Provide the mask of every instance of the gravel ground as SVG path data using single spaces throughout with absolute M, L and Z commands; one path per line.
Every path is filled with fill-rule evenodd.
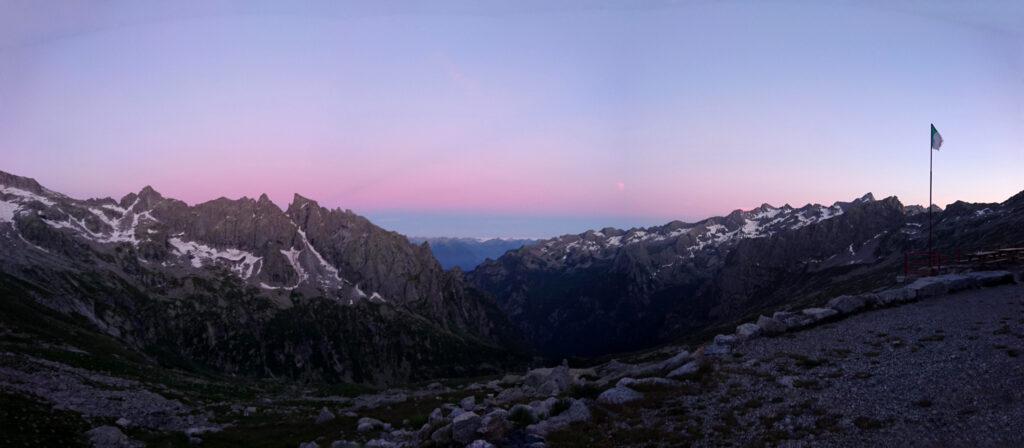
M 639 428 L 656 428 L 658 434 L 635 445 L 752 446 L 806 446 L 991 447 L 1024 446 L 1024 286 L 1014 285 L 963 292 L 887 309 L 870 311 L 800 332 L 745 342 L 684 389 L 659 391 L 640 407 L 620 413 L 616 432 Z
M 862 417 L 861 425 L 869 429 L 828 434 L 823 441 L 830 445 L 853 446 L 1024 446 L 1024 350 L 1024 286 L 1006 286 L 966 292 L 854 316 L 846 320 L 801 333 L 792 339 L 782 338 L 756 340 L 741 349 L 753 357 L 766 357 L 778 352 L 789 352 L 828 359 L 831 365 L 820 369 L 843 375 L 826 383 L 816 398 L 819 404 L 848 418 Z

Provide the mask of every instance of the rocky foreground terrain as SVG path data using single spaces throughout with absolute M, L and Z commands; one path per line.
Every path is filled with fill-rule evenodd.
M 557 366 L 470 380 L 443 381 L 375 391 L 200 375 L 152 368 L 103 338 L 81 340 L 79 344 L 43 346 L 23 340 L 31 335 L 6 329 L 0 373 L 5 429 L 0 440 L 6 447 L 50 443 L 56 446 L 293 446 L 306 447 L 391 446 L 681 446 L 757 445 L 814 446 L 1015 446 L 1023 442 L 1015 424 L 1024 418 L 1024 392 L 1018 387 L 1024 377 L 1024 291 L 1010 272 L 980 272 L 920 279 L 908 285 L 830 299 L 814 308 L 776 311 L 691 347 L 669 346 L 589 366 Z M 22 331 L 58 332 L 69 327 L 35 328 L 27 321 Z

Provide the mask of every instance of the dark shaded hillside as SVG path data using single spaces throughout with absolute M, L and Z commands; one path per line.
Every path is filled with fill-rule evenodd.
M 149 186 L 120 200 L 77 200 L 46 189 L 33 180 L 0 172 L 0 280 L 4 301 L 37 303 L 88 323 L 82 330 L 104 333 L 164 364 L 197 371 L 211 371 L 256 377 L 280 377 L 382 384 L 437 377 L 495 372 L 498 366 L 519 362 L 517 333 L 493 302 L 468 284 L 456 273 L 444 271 L 425 246 L 414 246 L 399 234 L 388 232 L 349 211 L 329 210 L 297 195 L 286 213 L 266 198 L 230 200 L 223 198 L 193 206 L 162 196 Z
M 692 224 L 678 222 L 647 229 L 605 229 L 543 241 L 484 264 L 466 276 L 493 296 L 530 340 L 535 349 L 551 357 L 590 356 L 641 349 L 751 318 L 769 308 L 805 306 L 817 300 L 848 292 L 865 292 L 892 283 L 902 271 L 903 252 L 926 248 L 927 214 L 914 207 L 905 207 L 895 196 L 878 201 L 868 195 L 850 202 L 839 202 L 830 207 L 811 205 L 800 208 L 763 206 L 748 212 L 741 211 Z M 1022 193 L 1001 204 L 969 204 L 958 202 L 935 214 L 936 247 L 946 252 L 975 250 L 1024 245 L 1024 201 Z

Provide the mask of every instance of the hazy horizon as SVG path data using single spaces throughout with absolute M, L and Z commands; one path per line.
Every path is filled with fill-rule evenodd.
M 0 22 L 0 168 L 77 197 L 119 197 L 144 185 L 190 203 L 266 193 L 281 207 L 297 192 L 326 206 L 351 209 L 387 229 L 422 237 L 547 237 L 609 226 L 625 228 L 697 220 L 759 205 L 845 202 L 871 191 L 879 198 L 895 194 L 906 204 L 927 204 L 927 127 L 934 122 L 947 141 L 935 157 L 935 203 L 1002 201 L 1023 189 L 1024 152 L 1017 140 L 1024 128 L 1024 6 L 1007 1 L 965 5 L 954 2 L 771 3 L 719 2 L 450 2 L 408 3 L 315 2 L 298 5 L 217 2 L 5 4 Z

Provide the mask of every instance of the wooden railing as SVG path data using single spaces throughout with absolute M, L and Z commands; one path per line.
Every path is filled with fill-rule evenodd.
M 978 270 L 1004 268 L 1016 265 L 1024 264 L 1024 248 L 1004 248 L 994 250 L 963 253 L 958 250 L 944 253 L 936 251 L 912 251 L 904 253 L 904 275 L 909 278 L 932 275 L 953 270 L 973 269 Z

